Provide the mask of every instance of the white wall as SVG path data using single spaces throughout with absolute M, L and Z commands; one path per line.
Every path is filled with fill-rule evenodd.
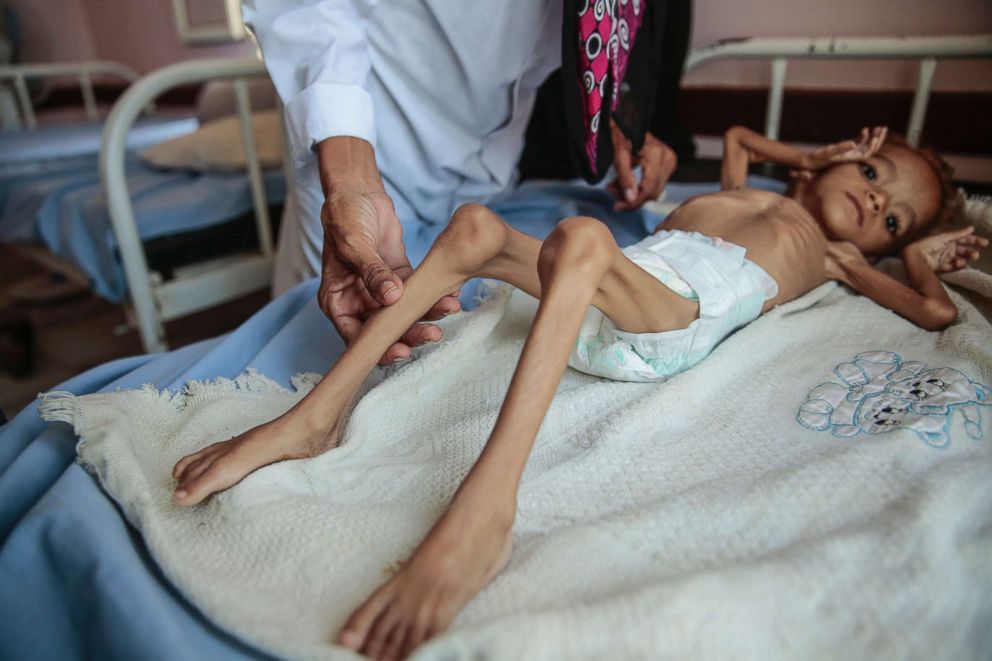
M 693 47 L 724 38 L 745 36 L 930 35 L 992 33 L 992 0 L 750 0 L 694 0 Z M 29 61 L 71 60 L 97 57 L 119 60 L 143 73 L 188 58 L 246 54 L 251 51 L 246 44 L 216 47 L 185 47 L 179 40 L 174 26 L 170 0 L 4 0 L 20 12 L 27 42 L 26 54 Z M 789 86 L 885 89 L 913 89 L 916 67 L 907 63 L 842 61 L 838 63 L 798 62 L 790 64 L 787 82 Z M 768 84 L 768 66 L 757 62 L 715 62 L 690 73 L 685 80 L 687 86 L 756 86 Z M 992 91 L 992 62 L 961 62 L 938 65 L 935 88 L 939 90 Z
M 83 0 L 4 0 L 4 4 L 11 6 L 20 18 L 24 41 L 22 54 L 24 61 L 33 62 L 69 61 L 96 58 L 96 49 L 83 5 Z
M 25 38 L 24 61 L 33 62 L 69 61 L 87 59 L 111 59 L 132 67 L 140 73 L 145 73 L 168 64 L 193 58 L 246 55 L 252 53 L 252 47 L 246 43 L 217 46 L 187 47 L 180 41 L 174 22 L 171 0 L 3 0 L 19 13 Z
M 175 24 L 171 0 L 81 0 L 86 12 L 98 56 L 102 59 L 110 59 L 129 65 L 140 73 L 146 73 L 166 65 L 188 59 L 248 55 L 253 49 L 246 43 L 215 46 L 186 46 L 180 40 Z

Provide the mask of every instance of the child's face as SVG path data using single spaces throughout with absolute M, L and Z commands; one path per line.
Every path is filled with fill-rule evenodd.
M 885 145 L 868 161 L 836 165 L 822 172 L 811 181 L 802 195 L 802 203 L 818 221 L 830 240 L 853 242 L 865 255 L 883 255 L 901 245 L 905 239 L 929 224 L 939 211 L 941 190 L 939 180 L 925 160 L 909 149 L 897 146 Z

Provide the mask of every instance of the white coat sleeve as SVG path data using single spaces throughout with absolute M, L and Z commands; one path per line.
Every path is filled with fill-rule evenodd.
M 354 136 L 375 144 L 374 116 L 371 98 L 366 86 L 369 69 L 367 31 L 368 17 L 378 0 L 243 0 L 244 17 L 259 42 L 269 74 L 285 107 L 290 146 L 295 166 L 300 167 L 314 158 L 313 150 L 316 143 L 333 136 Z

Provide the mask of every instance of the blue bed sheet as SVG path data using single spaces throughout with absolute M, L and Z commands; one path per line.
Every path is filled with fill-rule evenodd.
M 68 425 L 43 423 L 32 405 L 0 429 L 0 623 L 0 658 L 50 658 L 55 659 L 110 658 L 235 660 L 267 658 L 208 622 L 163 580 L 139 537 L 91 477 L 74 463 L 76 438 Z M 231 334 L 160 355 L 147 355 L 115 361 L 86 372 L 56 388 L 79 394 L 152 384 L 159 388 L 177 389 L 190 379 L 232 378 L 251 367 L 288 387 L 290 376 L 301 371 L 325 372 L 344 346 L 315 304 L 317 281 L 307 282 L 279 297 Z M 530 184 L 492 205 L 508 222 L 540 238 L 546 235 L 561 217 L 578 212 L 604 219 L 624 246 L 642 238 L 662 219 L 655 214 L 610 212 L 611 199 L 605 192 L 559 184 Z M 410 253 L 422 253 L 433 236 L 428 230 L 408 237 Z M 670 190 L 669 195 L 690 195 L 715 189 L 713 185 Z M 464 303 L 471 301 L 471 287 L 465 287 Z M 781 185 L 765 180 L 763 186 L 781 189 Z
M 112 302 L 120 302 L 126 297 L 127 287 L 100 180 L 97 155 L 85 155 L 56 161 L 0 166 L 0 242 L 42 243 L 54 254 L 75 264 L 87 274 L 96 293 Z M 247 175 L 240 173 L 223 174 L 157 170 L 147 166 L 136 155 L 129 155 L 126 164 L 128 184 L 140 238 L 147 240 L 209 227 L 235 218 L 251 211 L 251 195 Z M 285 199 L 286 185 L 282 170 L 270 170 L 263 174 L 266 197 L 271 204 L 281 203 Z
M 19 163 L 33 163 L 41 161 L 99 154 L 101 148 L 103 121 L 59 123 L 41 126 L 33 130 L 21 129 L 0 130 L 0 165 Z M 136 151 L 152 145 L 196 130 L 199 124 L 195 117 L 166 117 L 140 118 L 128 133 L 127 144 L 128 148 Z

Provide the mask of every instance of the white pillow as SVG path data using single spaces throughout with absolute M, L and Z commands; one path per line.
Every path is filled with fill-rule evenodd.
M 167 169 L 184 169 L 208 172 L 213 171 L 242 171 L 246 169 L 246 159 L 238 116 L 231 116 L 208 122 L 192 133 L 152 146 L 141 153 L 141 158 L 151 166 Z M 282 163 L 283 149 L 280 110 L 266 110 L 252 113 L 251 122 L 255 138 L 256 149 L 262 168 L 278 167 Z

